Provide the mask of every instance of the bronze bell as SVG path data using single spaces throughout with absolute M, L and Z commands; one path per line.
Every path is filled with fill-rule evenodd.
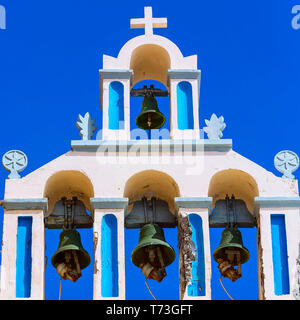
M 151 135 L 150 133 L 152 129 L 157 129 L 161 128 L 164 124 L 166 120 L 164 115 L 159 111 L 158 105 L 155 97 L 159 96 L 160 97 L 168 97 L 168 91 L 164 91 L 160 89 L 156 89 L 152 84 L 150 87 L 144 86 L 144 88 L 136 89 L 131 89 L 131 96 L 140 97 L 144 97 L 141 113 L 137 116 L 136 123 L 138 127 L 145 130 L 149 130 L 149 140 Z
M 77 231 L 73 229 L 74 230 L 65 230 L 61 232 L 59 239 L 59 245 L 57 250 L 52 257 L 51 260 L 52 265 L 56 268 L 57 272 L 60 274 L 61 278 L 70 280 L 74 282 L 78 280 L 81 276 L 81 270 L 85 268 L 89 265 L 91 260 L 89 255 L 87 251 L 85 251 L 82 245 L 80 235 Z
M 133 250 L 131 257 L 132 261 L 136 266 L 141 268 L 143 273 L 147 279 L 152 279 L 161 282 L 164 277 L 166 276 L 165 267 L 171 264 L 175 259 L 175 251 L 165 240 L 163 229 L 159 225 L 155 224 L 145 224 L 141 229 L 139 233 L 139 243 L 137 247 Z
M 227 277 L 234 281 L 241 277 L 241 264 L 247 262 L 250 257 L 248 249 L 244 247 L 242 240 L 242 236 L 240 231 L 236 228 L 229 227 L 225 229 L 222 233 L 221 241 L 220 244 L 213 253 L 213 257 L 216 262 L 218 262 L 220 271 L 222 276 Z M 238 266 L 238 269 L 234 269 L 234 266 Z
M 136 123 L 139 128 L 147 130 L 148 129 L 157 129 L 161 128 L 164 124 L 166 120 L 164 115 L 160 112 L 158 106 L 157 101 L 154 96 L 148 95 L 147 94 L 144 98 L 142 105 L 142 110 L 140 114 L 138 116 L 136 120 Z
M 240 231 L 236 228 L 226 228 L 222 233 L 221 241 L 219 246 L 218 246 L 214 252 L 213 257 L 217 262 L 218 257 L 219 258 L 226 259 L 227 253 L 226 255 L 226 250 L 231 249 L 235 249 L 239 251 L 241 256 L 240 260 L 241 264 L 247 262 L 250 257 L 250 255 L 248 249 L 243 246 L 242 236 Z M 235 259 L 232 264 L 237 265 L 237 261 Z

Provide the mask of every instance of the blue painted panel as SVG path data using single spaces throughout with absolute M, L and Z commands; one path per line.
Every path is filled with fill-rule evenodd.
M 17 240 L 17 248 L 16 271 L 16 298 L 29 298 L 31 293 L 31 283 L 32 261 L 32 217 L 18 217 Z
M 177 85 L 177 115 L 178 129 L 182 130 L 189 129 L 193 129 L 194 127 L 193 106 L 192 91 L 192 87 L 190 83 L 185 81 L 181 82 Z
M 113 214 L 108 214 L 103 217 L 101 227 L 101 293 L 102 297 L 119 297 L 118 274 L 118 248 L 117 219 Z
M 124 87 L 122 83 L 115 81 L 109 84 L 109 102 L 108 121 L 109 129 L 116 130 L 120 129 L 124 129 Z
M 285 216 L 280 214 L 271 215 L 271 225 L 272 247 L 273 268 L 274 276 L 274 287 L 276 295 L 288 294 L 290 293 L 289 278 L 288 262 L 287 245 L 286 231 L 285 224 Z
M 194 297 L 197 296 L 205 296 L 205 263 L 204 252 L 203 233 L 202 220 L 200 216 L 196 214 L 190 214 L 189 219 L 192 231 L 192 240 L 195 245 L 197 257 L 196 261 L 192 261 L 192 275 L 191 284 L 188 285 L 188 296 Z

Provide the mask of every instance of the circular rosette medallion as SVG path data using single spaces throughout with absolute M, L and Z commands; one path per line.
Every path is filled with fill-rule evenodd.
M 4 167 L 7 171 L 11 172 L 9 176 L 10 179 L 17 179 L 21 177 L 18 173 L 22 171 L 27 167 L 28 161 L 26 154 L 21 151 L 17 150 L 12 150 L 10 151 L 9 151 L 3 156 L 2 161 Z
M 299 166 L 299 158 L 297 154 L 291 151 L 287 150 L 280 151 L 282 152 L 277 153 L 274 159 L 274 164 L 275 168 L 280 172 L 283 173 L 283 178 L 288 179 L 294 179 L 294 175 L 291 173 L 297 170 Z

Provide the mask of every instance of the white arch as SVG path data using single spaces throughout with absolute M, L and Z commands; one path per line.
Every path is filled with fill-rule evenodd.
M 188 56 L 184 58 L 179 48 L 173 42 L 166 38 L 158 35 L 142 35 L 131 39 L 121 48 L 117 58 L 112 57 L 107 55 L 103 55 L 103 69 L 129 69 L 130 65 L 131 57 L 134 50 L 140 46 L 150 44 L 162 47 L 164 49 L 168 52 L 170 59 L 170 69 L 197 69 L 197 55 Z

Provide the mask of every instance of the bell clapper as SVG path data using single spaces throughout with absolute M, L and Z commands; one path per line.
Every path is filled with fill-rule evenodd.
M 77 250 L 72 250 L 73 257 L 76 265 L 76 270 L 78 275 L 81 276 L 81 270 L 78 258 L 76 251 Z
M 164 269 L 165 264 L 164 266 L 164 262 L 160 247 L 157 247 L 157 249 L 158 257 L 162 268 L 163 267 Z
M 149 251 L 149 260 L 151 264 L 152 262 L 152 265 L 155 261 L 156 256 L 155 254 L 155 250 L 154 248 L 150 248 Z
M 240 252 L 233 250 L 229 249 L 231 250 L 225 250 L 225 252 L 227 255 L 228 261 L 232 264 L 234 260 L 235 254 L 237 254 Z
M 78 259 L 77 254 L 75 250 L 68 250 L 64 252 L 64 254 L 65 262 L 59 263 L 56 269 L 56 270 L 60 277 L 65 280 L 67 279 L 72 281 L 75 282 L 81 277 L 81 272 L 80 265 Z M 72 259 L 73 256 L 73 261 Z
M 241 271 L 240 255 L 240 251 L 230 249 L 225 251 L 226 255 L 227 255 L 227 259 L 223 259 L 219 258 L 217 261 L 219 265 L 218 264 L 219 271 L 220 269 L 221 276 L 229 278 L 233 282 L 240 278 L 242 276 Z M 238 269 L 234 269 L 234 260 L 236 256 L 237 266 L 238 264 Z
M 240 277 L 242 276 L 241 269 L 240 253 L 241 252 L 238 252 L 237 257 L 238 271 L 238 275 L 239 273 Z
M 219 271 L 220 269 L 221 276 L 229 278 L 230 280 L 234 282 L 235 281 L 241 277 L 241 274 L 239 274 L 238 270 L 233 267 L 227 260 L 219 259 L 217 261 L 219 265 L 218 264 Z
M 220 258 L 218 260 L 217 258 L 218 265 L 221 275 L 219 280 L 221 285 L 225 292 L 231 300 L 234 300 L 231 296 L 227 291 L 224 286 L 222 282 L 222 276 L 225 277 L 229 278 L 230 280 L 235 281 L 242 276 L 239 273 L 238 275 L 238 270 L 234 269 L 234 267 L 230 264 L 228 260 L 224 260 Z
M 151 279 L 156 280 L 160 282 L 156 273 L 160 271 L 152 265 L 153 263 L 154 265 L 156 256 L 155 252 L 155 248 L 151 246 L 150 247 L 145 249 L 146 253 L 147 251 L 148 253 L 150 264 L 149 262 L 143 265 L 142 263 L 141 267 L 140 265 L 142 273 L 145 275 L 145 283 L 150 293 L 155 300 L 157 300 L 150 289 L 147 282 L 147 279 Z M 158 247 L 156 248 L 158 249 L 160 248 Z
M 145 248 L 145 252 L 149 255 L 148 256 L 149 261 L 140 265 L 141 270 L 143 274 L 148 278 L 146 279 L 152 279 L 156 281 L 161 282 L 166 275 L 164 262 L 160 247 L 158 246 L 150 246 Z M 157 259 L 158 257 L 159 264 L 157 263 Z
M 151 128 L 152 124 L 151 113 L 148 113 L 148 119 L 147 123 L 149 132 L 149 141 L 151 138 Z
M 154 269 L 154 267 L 149 263 L 139 266 L 141 267 L 142 274 L 143 273 L 146 277 L 147 278 L 151 279 L 150 274 L 151 276 L 151 273 Z
M 157 251 L 159 260 L 161 265 L 161 269 L 160 269 L 163 275 L 164 278 L 167 275 L 165 271 L 165 266 L 162 253 L 161 254 L 161 250 L 160 247 L 157 247 Z
M 66 279 L 67 267 L 65 263 L 61 263 L 57 265 L 56 269 L 57 273 L 61 276 L 61 278 L 65 280 Z
M 71 261 L 71 252 L 68 250 L 64 252 L 65 260 L 66 264 L 68 265 Z

